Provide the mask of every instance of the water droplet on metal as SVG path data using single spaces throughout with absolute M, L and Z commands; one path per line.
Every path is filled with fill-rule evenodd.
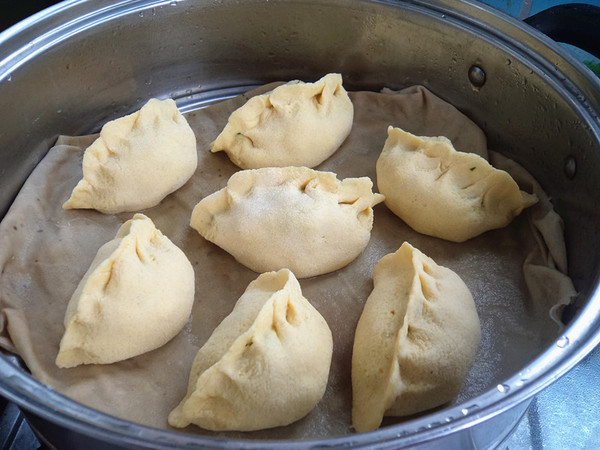
M 462 409 L 461 408 L 461 413 L 465 416 L 473 412 L 473 411 L 478 409 L 480 407 L 476 404 L 472 404 L 472 405 L 466 407 Z
M 470 67 L 468 72 L 468 76 L 471 83 L 474 87 L 480 88 L 485 84 L 486 80 L 486 73 L 479 65 L 474 65 Z
M 507 58 L 506 61 L 506 65 L 511 65 L 512 61 L 511 60 Z
M 564 348 L 568 346 L 570 342 L 568 337 L 566 336 L 562 336 L 556 341 L 556 345 L 560 348 Z
M 508 393 L 510 390 L 510 386 L 506 384 L 498 384 L 497 387 L 498 391 L 502 393 Z
M 143 18 L 144 16 L 144 11 L 140 11 L 139 13 L 139 17 Z

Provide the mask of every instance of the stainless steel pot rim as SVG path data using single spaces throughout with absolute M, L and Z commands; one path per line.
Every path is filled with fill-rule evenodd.
M 453 406 L 415 419 L 367 433 L 306 441 L 285 441 L 286 448 L 300 448 L 381 445 L 393 441 L 395 447 L 411 445 L 437 439 L 447 434 L 450 427 L 454 432 L 471 427 L 527 401 L 534 395 L 563 375 L 600 343 L 599 335 L 589 340 L 582 339 L 571 341 L 569 336 L 577 336 L 581 327 L 586 335 L 594 329 L 581 320 L 567 328 L 561 338 L 550 348 L 517 374 L 465 404 Z M 26 410 L 42 418 L 71 430 L 108 442 L 121 445 L 143 446 L 150 448 L 185 448 L 202 445 L 217 448 L 227 448 L 243 446 L 247 448 L 278 448 L 283 443 L 279 442 L 252 440 L 229 440 L 153 428 L 133 423 L 98 411 L 75 402 L 36 380 L 2 356 L 0 360 L 0 373 L 3 381 L 0 385 L 1 394 Z M 598 289 L 589 305 L 582 314 L 600 313 L 600 289 Z M 578 347 L 568 361 L 560 360 L 568 347 Z
M 600 343 L 600 334 L 594 332 L 600 327 L 600 290 L 595 279 L 596 288 L 587 305 L 553 345 L 520 372 L 465 404 L 452 406 L 439 411 L 373 432 L 315 441 L 285 442 L 288 447 L 366 445 L 394 440 L 396 445 L 410 445 L 426 438 L 432 440 L 447 433 L 450 426 L 455 431 L 473 426 L 526 401 L 564 374 Z M 23 408 L 49 421 L 103 440 L 111 439 L 121 444 L 142 445 L 158 448 L 188 447 L 200 444 L 223 448 L 242 445 L 248 448 L 278 446 L 282 444 L 262 441 L 232 441 L 146 427 L 93 410 L 65 397 L 39 382 L 2 356 L 0 360 L 0 393 Z M 75 34 L 123 15 L 178 4 L 172 1 L 127 0 L 105 6 L 95 10 L 83 0 L 67 0 L 35 15 L 0 34 L 0 81 L 10 81 L 12 72 L 42 52 Z M 559 70 L 543 58 L 520 43 L 511 42 L 512 52 L 521 57 L 532 58 L 543 67 L 552 83 L 595 130 L 600 142 L 600 130 L 597 111 Z M 508 39 L 501 32 L 478 24 L 467 12 L 496 17 L 499 13 L 484 5 L 466 1 L 457 9 L 445 8 L 444 2 L 433 0 L 435 13 L 439 17 L 487 31 L 502 44 Z M 525 34 L 537 40 L 572 64 L 600 90 L 598 79 L 592 79 L 586 69 L 555 43 L 509 16 L 501 15 L 503 26 L 509 27 L 518 34 Z M 431 13 L 431 5 L 424 1 L 413 0 L 406 3 L 408 7 L 421 9 Z M 18 44 L 19 37 L 32 31 L 42 30 L 24 46 Z M 60 23 L 61 15 L 72 12 L 77 16 L 64 23 Z M 398 7 L 398 2 L 378 1 L 383 4 Z M 594 321 L 587 321 L 585 317 L 595 317 Z

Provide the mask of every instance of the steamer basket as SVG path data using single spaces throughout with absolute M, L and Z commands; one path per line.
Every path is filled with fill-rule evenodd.
M 465 113 L 485 131 L 491 148 L 498 149 L 527 168 L 546 190 L 565 223 L 570 275 L 580 296 L 564 313 L 566 326 L 553 345 L 545 349 L 523 369 L 467 402 L 373 432 L 320 441 L 285 443 L 287 447 L 354 446 L 452 448 L 484 448 L 498 445 L 523 415 L 532 397 L 578 363 L 600 340 L 600 296 L 597 289 L 600 270 L 600 195 L 600 83 L 591 73 L 548 38 L 525 25 L 484 6 L 465 1 L 445 0 L 379 1 L 319 0 L 291 1 L 94 1 L 65 1 L 30 18 L 0 34 L 0 96 L 5 110 L 0 126 L 0 215 L 6 212 L 24 181 L 54 142 L 58 133 L 76 135 L 96 132 L 103 123 L 137 109 L 142 99 L 172 96 L 184 112 L 214 102 L 271 81 L 295 79 L 312 80 L 327 72 L 341 72 L 347 89 L 395 89 L 421 83 Z M 283 443 L 221 440 L 149 428 L 102 414 L 68 399 L 33 379 L 10 355 L 0 357 L 0 393 L 26 411 L 30 423 L 49 445 L 60 447 L 186 448 L 198 446 L 228 448 L 279 448 Z

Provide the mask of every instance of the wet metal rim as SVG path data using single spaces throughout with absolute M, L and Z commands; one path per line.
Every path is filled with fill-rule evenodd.
M 523 403 L 563 375 L 600 343 L 600 290 L 597 286 L 586 307 L 553 345 L 520 372 L 464 405 L 453 406 L 427 416 L 367 433 L 315 441 L 286 442 L 286 448 L 384 445 L 393 441 L 395 447 L 427 442 L 473 426 Z M 220 448 L 236 448 L 242 445 L 248 448 L 280 447 L 282 442 L 227 440 L 156 429 L 140 425 L 105 414 L 77 403 L 35 380 L 3 355 L 0 359 L 0 393 L 23 408 L 48 421 L 108 443 L 160 449 L 194 447 L 200 444 Z M 522 23 L 487 6 L 466 1 L 460 3 L 443 0 L 421 1 L 415 0 L 402 3 L 387 1 L 371 2 L 394 8 L 409 8 L 438 20 L 450 21 L 456 26 L 470 31 L 525 61 L 568 101 L 594 133 L 600 143 L 600 123 L 597 111 L 581 94 L 579 89 L 554 65 L 542 55 L 553 54 L 563 58 L 600 90 L 600 83 L 564 50 L 547 38 Z M 0 81 L 8 82 L 12 72 L 38 55 L 77 34 L 124 15 L 154 8 L 177 5 L 178 1 L 156 1 L 138 0 L 122 1 L 95 10 L 86 0 L 68 0 L 34 15 L 0 34 Z M 543 48 L 543 54 L 520 41 L 523 36 Z M 583 317 L 594 317 L 595 321 L 585 321 Z M 25 45 L 18 41 L 29 40 Z

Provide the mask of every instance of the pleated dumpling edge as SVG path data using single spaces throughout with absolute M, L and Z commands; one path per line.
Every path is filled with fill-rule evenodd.
M 342 76 L 338 74 L 328 74 L 313 83 L 294 81 L 279 86 L 272 91 L 253 97 L 230 115 L 227 125 L 211 145 L 211 152 L 225 151 L 232 162 L 242 169 L 253 169 L 265 167 L 303 166 L 311 168 L 316 166 L 332 155 L 342 144 L 351 131 L 354 114 L 353 104 L 342 84 Z
M 70 197 L 63 205 L 63 209 L 95 209 L 106 214 L 113 214 L 123 212 L 140 211 L 157 205 L 168 195 L 181 187 L 189 180 L 196 170 L 198 161 L 195 134 L 172 99 L 160 100 L 151 98 L 141 109 L 131 114 L 108 122 L 103 126 L 99 136 L 84 152 L 82 165 L 83 177 L 75 187 Z
M 225 430 L 249 431 L 287 425 L 302 418 L 312 410 L 322 398 L 327 384 L 333 348 L 331 332 L 324 318 L 303 296 L 298 281 L 289 270 L 283 269 L 277 272 L 264 273 L 251 282 L 230 313 L 218 326 L 196 355 L 191 369 L 187 395 L 169 415 L 169 425 L 182 428 L 192 424 L 214 431 Z
M 56 359 L 57 366 L 66 368 L 82 364 L 107 364 L 123 360 L 155 349 L 165 344 L 180 332 L 189 318 L 194 300 L 195 278 L 192 266 L 184 253 L 155 227 L 150 218 L 137 213 L 133 218 L 123 224 L 115 238 L 102 246 L 69 301 L 64 318 L 65 330 Z
M 288 268 L 300 279 L 331 272 L 347 265 L 359 255 L 368 243 L 373 225 L 373 206 L 383 201 L 383 195 L 372 192 L 372 183 L 369 177 L 338 179 L 334 173 L 317 171 L 303 167 L 285 167 L 255 169 L 240 171 L 231 176 L 226 187 L 202 199 L 193 209 L 190 225 L 204 237 L 233 255 L 237 261 L 254 271 L 260 273 Z
M 463 242 L 484 232 L 508 225 L 524 209 L 538 202 L 537 196 L 520 190 L 518 185 L 507 172 L 495 168 L 479 155 L 457 151 L 446 137 L 421 137 L 390 126 L 388 130 L 388 137 L 376 165 L 377 185 L 381 193 L 385 195 L 385 203 L 394 213 L 416 231 L 428 235 L 456 242 Z
M 455 272 L 436 263 L 406 241 L 397 252 L 384 256 L 374 268 L 374 289 L 368 298 L 356 328 L 352 359 L 353 426 L 357 432 L 371 431 L 379 427 L 384 415 L 403 416 L 414 414 L 445 404 L 457 395 L 470 368 L 479 345 L 481 334 L 479 321 L 473 298 L 467 286 Z

